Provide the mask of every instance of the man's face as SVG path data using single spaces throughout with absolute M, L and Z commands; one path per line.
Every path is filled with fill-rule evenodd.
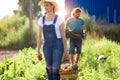
M 80 10 L 79 12 L 75 12 L 74 15 L 76 18 L 79 18 L 81 13 Z

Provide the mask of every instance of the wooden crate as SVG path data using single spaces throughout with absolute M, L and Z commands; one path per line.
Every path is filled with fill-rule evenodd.
M 60 76 L 61 80 L 77 80 L 78 76 L 78 71 L 74 71 L 70 72 L 60 73 Z

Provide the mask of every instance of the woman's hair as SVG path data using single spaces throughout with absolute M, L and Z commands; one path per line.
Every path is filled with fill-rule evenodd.
M 46 2 L 53 6 L 53 11 L 55 14 L 55 8 L 53 4 L 49 2 Z M 43 14 L 46 15 L 48 13 L 46 12 Z
M 74 17 L 74 14 L 78 12 L 81 12 L 81 9 L 79 8 L 74 8 L 71 13 L 71 17 Z

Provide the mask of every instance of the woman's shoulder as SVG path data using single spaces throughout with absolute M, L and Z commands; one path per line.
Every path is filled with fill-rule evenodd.
M 57 17 L 57 20 L 60 21 L 64 21 L 64 18 L 61 16 L 57 14 L 56 13 Z
M 42 16 L 40 17 L 39 17 L 37 22 L 39 26 L 42 26 L 43 24 L 43 16 Z
M 59 25 L 61 25 L 64 21 L 64 19 L 59 15 L 57 15 L 57 22 L 55 22 Z

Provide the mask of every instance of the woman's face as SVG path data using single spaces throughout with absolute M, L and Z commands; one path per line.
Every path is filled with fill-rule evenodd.
M 52 12 L 50 11 L 54 12 L 53 11 L 54 6 L 50 3 L 46 2 L 44 5 L 44 8 L 46 12 Z

